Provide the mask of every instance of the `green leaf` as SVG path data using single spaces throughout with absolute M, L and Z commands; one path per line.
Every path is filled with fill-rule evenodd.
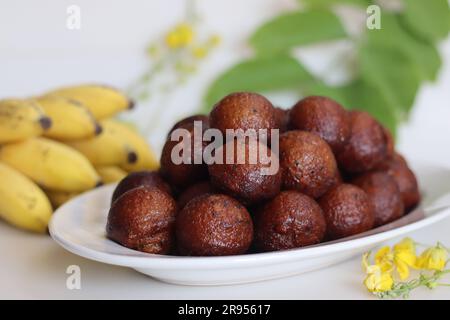
M 426 39 L 433 40 L 439 40 L 445 38 L 450 30 L 450 10 L 448 0 L 404 0 L 405 8 L 403 15 L 405 24 L 413 31 Z
M 399 120 L 398 111 L 395 105 L 393 105 L 385 95 L 380 90 L 361 79 L 359 79 L 344 87 L 349 101 L 347 106 L 351 109 L 355 109 L 367 111 L 371 114 L 385 126 L 390 129 L 393 134 L 395 135 L 397 125 Z
M 411 62 L 408 56 L 397 50 L 379 47 L 367 43 L 360 48 L 359 56 L 360 62 L 360 74 L 363 79 L 383 93 L 393 104 L 397 106 L 398 110 L 405 114 L 409 111 L 413 104 L 420 85 L 420 72 L 415 64 Z
M 441 59 L 435 45 L 422 39 L 415 37 L 402 26 L 397 15 L 386 12 L 383 12 L 382 17 L 382 29 L 379 30 L 375 29 L 366 31 L 367 40 L 371 45 L 375 45 L 379 47 L 390 48 L 401 51 L 405 55 L 415 64 L 416 64 L 421 74 L 422 79 L 431 80 L 435 80 L 439 69 L 441 65 Z
M 346 88 L 346 86 L 331 86 L 327 85 L 321 81 L 315 81 L 305 85 L 301 88 L 301 92 L 306 96 L 313 95 L 325 96 L 333 99 L 340 103 L 343 107 L 348 108 L 350 102 Z
M 209 111 L 217 101 L 226 95 L 236 91 L 251 91 L 260 93 L 283 89 L 298 88 L 301 84 L 312 81 L 312 77 L 304 67 L 295 59 L 285 54 L 281 54 L 276 56 L 258 57 L 245 61 L 234 66 L 216 79 L 207 92 L 205 99 L 205 106 L 202 111 Z
M 327 10 L 315 9 L 310 9 L 312 10 L 292 12 L 278 16 L 260 27 L 250 38 L 250 44 L 256 49 L 259 54 L 271 54 L 282 51 L 286 52 L 293 47 L 331 40 L 346 38 L 346 33 L 338 18 L 331 12 Z
M 320 82 L 312 83 L 306 86 L 304 92 L 308 95 L 321 95 L 329 97 L 335 100 L 348 109 L 354 109 L 366 111 L 372 115 L 385 126 L 395 135 L 396 130 L 399 118 L 397 108 L 378 88 L 371 85 L 362 79 L 356 79 L 350 83 L 340 87 L 332 86 L 328 86 Z

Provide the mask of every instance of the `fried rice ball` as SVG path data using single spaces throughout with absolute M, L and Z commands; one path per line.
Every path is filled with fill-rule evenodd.
M 206 194 L 193 199 L 179 212 L 176 223 L 176 229 L 177 247 L 180 254 L 194 256 L 218 256 L 244 254 L 249 248 L 253 239 L 253 222 L 248 212 L 244 206 L 236 200 L 226 195 L 220 194 Z
M 373 229 L 375 218 L 373 206 L 369 197 L 363 190 L 356 186 L 349 184 L 340 184 L 326 193 L 318 202 L 323 211 L 327 226 L 327 239 L 339 239 L 361 233 Z
M 137 187 L 143 186 L 150 187 L 155 187 L 160 189 L 170 194 L 172 193 L 170 186 L 164 181 L 158 172 L 154 171 L 140 171 L 130 173 L 124 178 L 119 182 L 113 193 L 112 198 L 112 203 L 124 193 L 127 191 Z
M 404 215 L 404 206 L 399 188 L 394 178 L 387 173 L 382 171 L 374 171 L 362 175 L 353 180 L 352 183 L 356 185 L 366 192 L 371 200 L 374 208 L 375 220 L 374 225 L 375 227 L 383 225 L 393 221 Z
M 310 96 L 301 100 L 295 104 L 290 112 L 289 119 L 291 128 L 315 133 L 327 142 L 335 153 L 341 151 L 349 139 L 351 134 L 350 118 L 348 112 L 338 103 L 330 98 L 319 96 Z
M 253 129 L 257 131 L 260 129 L 267 129 L 268 137 L 269 139 L 271 134 L 270 130 L 277 128 L 277 122 L 274 111 L 274 107 L 272 106 L 271 102 L 261 95 L 249 92 L 237 92 L 228 95 L 221 100 L 215 105 L 210 113 L 209 123 L 211 128 L 219 129 L 224 134 L 226 134 L 226 129 L 241 129 L 245 131 L 249 129 Z
M 326 228 L 326 222 L 322 210 L 315 200 L 297 191 L 292 190 L 288 191 L 283 191 L 268 203 L 264 207 L 257 216 L 255 226 L 255 246 L 262 251 L 273 251 L 289 249 L 306 246 L 319 243 L 324 239 Z
M 404 206 L 406 212 L 409 212 L 419 204 L 421 199 L 421 196 L 418 184 L 417 179 L 414 173 L 409 167 L 405 159 L 399 154 L 395 153 L 393 157 L 390 158 L 384 162 L 379 166 L 379 169 L 386 171 L 389 175 L 393 177 L 397 184 L 399 188 L 403 202 Z
M 214 193 L 214 189 L 209 181 L 203 181 L 198 183 L 197 183 L 189 187 L 180 194 L 177 200 L 178 208 L 181 209 L 190 201 L 195 198 L 202 195 Z
M 166 254 L 170 252 L 174 243 L 174 233 L 175 219 L 177 208 L 175 200 L 167 193 L 158 188 L 151 188 L 144 186 L 129 190 L 121 195 L 112 205 L 109 212 L 107 221 L 106 232 L 108 238 L 126 247 L 144 252 L 158 254 Z
M 289 114 L 290 110 L 283 109 L 278 107 L 274 107 L 274 113 L 277 125 L 276 126 L 279 130 L 280 134 L 285 132 L 288 131 L 289 126 Z
M 282 177 L 283 189 L 290 190 L 297 190 L 311 197 L 316 198 L 320 197 L 338 182 L 338 177 L 339 173 L 333 153 L 328 144 L 316 134 L 304 131 L 293 130 L 295 131 L 289 131 L 281 135 L 279 147 L 280 157 L 280 166 L 282 173 Z
M 172 152 L 185 158 L 184 152 L 189 152 L 189 150 L 183 150 L 183 152 L 176 152 L 177 149 L 184 144 L 182 140 L 178 141 L 174 141 L 169 138 L 166 142 L 163 148 L 160 163 L 161 163 L 160 172 L 163 177 L 169 184 L 177 189 L 181 190 L 190 185 L 208 178 L 208 170 L 203 158 L 203 151 L 208 143 L 202 139 L 202 136 L 196 141 L 194 133 L 195 128 L 193 123 L 187 123 L 180 126 L 179 129 L 185 129 L 189 132 L 190 138 L 190 154 L 187 154 L 187 161 L 183 161 L 179 164 L 175 163 L 172 158 Z M 196 158 L 199 159 L 199 163 L 195 163 Z M 200 132 L 201 136 L 204 132 Z M 206 130 L 204 127 L 202 131 Z
M 170 135 L 175 129 L 182 128 L 186 125 L 189 124 L 194 124 L 194 121 L 201 121 L 202 123 L 202 127 L 205 128 L 209 128 L 209 117 L 208 115 L 196 114 L 198 115 L 193 115 L 182 119 L 175 123 L 171 129 L 169 130 L 168 137 L 170 137 Z
M 337 154 L 337 159 L 339 166 L 349 173 L 360 173 L 374 169 L 379 164 L 386 158 L 387 152 L 387 145 L 385 133 L 381 125 L 371 116 L 367 112 L 357 111 L 350 112 L 351 130 L 351 135 L 349 141 L 344 147 L 342 151 Z
M 208 166 L 211 183 L 216 189 L 237 199 L 246 205 L 250 205 L 259 202 L 270 199 L 280 192 L 281 184 L 281 171 L 273 163 L 274 172 L 269 172 L 270 164 L 265 164 L 260 157 L 261 153 L 272 157 L 272 161 L 279 163 L 278 157 L 265 145 L 256 141 L 251 144 L 248 140 L 240 139 L 236 139 L 228 142 L 216 150 L 216 154 L 223 154 L 223 163 L 213 163 Z M 230 161 L 226 161 L 228 157 Z

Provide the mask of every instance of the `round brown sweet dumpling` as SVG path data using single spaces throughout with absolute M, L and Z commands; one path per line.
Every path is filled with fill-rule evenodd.
M 255 141 L 251 144 L 248 140 L 239 139 L 228 142 L 224 145 L 216 150 L 216 154 L 223 154 L 223 163 L 213 163 L 208 166 L 211 183 L 213 186 L 222 192 L 236 198 L 244 204 L 247 205 L 270 199 L 280 192 L 281 184 L 281 173 L 278 166 L 279 161 L 277 156 L 271 152 L 270 148 L 263 144 Z M 265 153 L 268 157 L 272 157 L 272 164 L 263 162 L 259 156 Z M 272 166 L 274 172 L 263 172 Z M 227 154 L 227 150 L 234 150 L 233 154 Z M 226 163 L 228 157 L 232 163 Z M 239 161 L 239 157 L 242 157 L 242 161 Z M 253 162 L 251 157 L 254 157 Z
M 368 195 L 372 202 L 374 208 L 375 220 L 374 225 L 375 227 L 380 226 L 400 218 L 404 213 L 404 207 L 400 191 L 395 179 L 385 172 L 379 171 L 367 173 L 353 180 L 352 183 L 364 190 Z
M 328 192 L 319 200 L 319 204 L 323 211 L 325 217 L 327 228 L 327 237 L 330 239 L 337 239 L 346 237 L 361 233 L 370 230 L 374 225 L 375 216 L 373 206 L 368 195 L 363 190 L 356 186 L 348 184 L 340 184 Z
M 107 237 L 112 240 L 126 247 L 144 252 L 158 254 L 168 254 L 174 243 L 174 230 L 176 210 L 176 202 L 169 194 L 157 188 L 139 187 L 130 190 L 121 195 L 113 204 L 109 211 L 106 229 Z
M 387 128 L 383 126 L 383 131 L 386 143 L 386 159 L 389 158 L 393 157 L 395 153 L 395 142 L 392 134 L 390 130 Z
M 343 149 L 350 137 L 351 131 L 349 114 L 342 106 L 335 101 L 329 98 L 320 96 L 309 96 L 299 101 L 292 109 L 289 116 L 291 128 L 315 133 L 327 142 L 335 153 Z
M 177 200 L 178 208 L 181 209 L 190 201 L 195 198 L 202 195 L 214 193 L 214 189 L 211 185 L 209 181 L 204 181 L 195 184 L 189 187 L 180 194 Z
M 215 105 L 210 114 L 210 127 L 218 129 L 224 134 L 226 134 L 226 129 L 240 129 L 244 130 L 253 129 L 257 131 L 260 129 L 268 129 L 268 137 L 270 137 L 270 130 L 277 128 L 277 122 L 274 113 L 274 109 L 271 103 L 264 97 L 256 93 L 244 92 L 237 92 L 226 96 Z
M 197 114 L 199 115 L 195 115 L 187 117 L 175 123 L 173 127 L 169 130 L 168 137 L 169 138 L 171 133 L 176 129 L 181 128 L 182 128 L 186 125 L 193 125 L 195 121 L 200 121 L 202 124 L 203 129 L 205 129 L 209 128 L 209 116 L 207 115 L 203 115 Z
M 274 251 L 301 247 L 319 243 L 323 240 L 326 230 L 326 224 L 324 216 L 321 209 L 315 200 L 297 191 L 283 191 L 268 203 L 264 207 L 258 214 L 255 225 L 255 246 L 262 251 Z
M 334 156 L 328 144 L 321 138 L 317 135 L 309 132 L 296 130 L 294 131 L 289 131 L 281 135 L 279 147 L 280 157 L 280 165 L 282 172 L 282 181 L 284 189 L 300 191 L 311 197 L 316 198 L 321 196 L 337 183 L 338 179 L 338 170 Z
M 140 171 L 138 172 L 134 172 L 129 174 L 119 182 L 113 193 L 111 202 L 113 202 L 123 194 L 127 191 L 137 187 L 144 186 L 151 188 L 154 187 L 158 188 L 170 194 L 171 194 L 171 190 L 169 186 L 162 178 L 158 172 L 154 171 Z
M 177 246 L 179 253 L 183 255 L 200 256 L 212 256 L 233 255 L 242 254 L 246 252 L 250 246 L 253 238 L 253 225 L 251 217 L 245 207 L 236 200 L 228 196 L 220 194 L 206 194 L 191 200 L 180 212 L 177 218 L 176 225 L 176 230 Z
M 289 110 L 283 109 L 278 107 L 274 107 L 274 113 L 277 125 L 276 126 L 279 130 L 280 134 L 285 132 L 288 131 L 289 117 Z
M 344 177 L 340 171 L 338 171 L 336 178 L 336 185 L 344 183 Z
M 407 162 L 405 160 L 402 156 L 398 154 L 394 154 L 394 156 L 388 160 L 382 163 L 379 167 L 382 170 L 386 171 L 389 175 L 393 177 L 397 184 L 399 188 L 404 206 L 405 211 L 409 211 L 418 205 L 420 201 L 421 197 L 419 189 L 417 180 L 412 170 L 408 166 Z
M 338 163 L 341 168 L 350 173 L 359 173 L 371 170 L 373 169 L 385 159 L 387 154 L 386 138 L 382 127 L 375 119 L 366 112 L 358 111 L 350 111 L 351 131 L 351 135 L 349 141 L 344 147 L 342 151 L 338 153 L 337 158 Z
M 190 155 L 188 154 L 189 161 L 178 164 L 173 161 L 172 156 L 172 151 L 177 145 L 180 146 L 183 144 L 182 140 L 178 141 L 173 141 L 169 138 L 166 142 L 163 148 L 161 158 L 161 164 L 160 173 L 169 184 L 179 189 L 182 189 L 199 181 L 206 180 L 208 176 L 208 170 L 206 165 L 203 160 L 203 149 L 209 144 L 200 137 L 198 141 L 195 141 L 194 132 L 194 123 L 188 123 L 179 127 L 187 130 L 190 135 Z M 200 163 L 196 164 L 194 159 L 197 154 Z M 175 153 L 183 156 L 182 152 Z

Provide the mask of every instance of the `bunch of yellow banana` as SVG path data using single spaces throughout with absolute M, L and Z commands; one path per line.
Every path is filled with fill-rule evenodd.
M 90 110 L 94 117 L 98 120 L 104 119 L 112 116 L 121 111 L 133 108 L 134 104 L 132 101 L 116 89 L 102 85 L 79 85 L 75 86 L 62 88 L 46 93 L 50 96 L 57 96 L 77 100 Z
M 6 100 L 0 100 L 0 144 L 17 141 L 43 134 L 45 130 L 47 130 L 51 127 L 52 123 L 51 119 L 46 115 L 41 107 L 34 101 L 29 100 L 10 99 Z
M 121 122 L 112 119 L 108 119 L 101 122 L 102 126 L 118 133 L 124 143 L 128 143 L 135 152 L 137 157 L 136 161 L 121 163 L 119 165 L 121 168 L 129 172 L 131 172 L 149 169 L 155 169 L 159 167 L 159 162 L 158 158 L 143 137 L 138 134 L 133 128 Z
M 128 173 L 119 167 L 115 166 L 100 166 L 96 167 L 97 172 L 101 178 L 102 182 L 106 184 L 107 184 L 119 181 L 123 179 Z
M 43 96 L 45 97 L 40 97 L 35 100 L 41 107 L 43 109 L 47 116 L 53 119 L 52 125 L 44 134 L 44 136 L 54 139 L 63 141 L 68 140 L 85 139 L 96 135 L 101 132 L 101 127 L 93 116 L 90 110 L 77 100 L 55 96 Z
M 45 193 L 50 201 L 51 205 L 55 208 L 59 207 L 60 206 L 71 199 L 80 194 L 80 192 L 74 192 L 64 191 L 52 190 L 44 189 Z
M 45 232 L 47 225 L 52 213 L 52 208 L 48 199 L 44 193 L 37 185 L 24 175 L 4 164 L 0 163 L 0 174 L 1 178 L 0 185 L 0 217 L 13 225 L 27 230 L 39 232 Z
M 156 169 L 159 165 L 157 158 L 145 140 L 134 130 L 127 125 L 111 118 L 119 112 L 131 108 L 134 103 L 119 91 L 110 87 L 98 85 L 79 85 L 53 90 L 41 96 L 25 99 L 16 99 L 0 100 L 0 217 L 13 225 L 30 231 L 45 232 L 52 213 L 52 207 L 56 208 L 75 196 L 101 184 L 119 181 L 131 171 Z
M 113 165 L 118 166 L 127 171 L 136 171 L 148 169 L 154 169 L 158 167 L 158 160 L 155 154 L 149 147 L 145 140 L 135 131 L 128 126 L 116 120 L 111 119 L 107 119 L 100 122 L 103 131 L 98 135 L 89 139 L 67 142 L 69 145 L 83 154 L 96 166 L 109 166 Z
M 83 191 L 93 188 L 101 183 L 100 178 L 91 163 L 81 154 L 75 150 L 61 143 L 45 138 L 38 137 L 4 145 L 0 149 L 0 160 L 24 174 L 40 185 L 48 189 L 68 191 Z

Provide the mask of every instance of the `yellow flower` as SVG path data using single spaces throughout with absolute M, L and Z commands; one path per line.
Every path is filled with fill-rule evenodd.
M 415 247 L 414 242 L 410 238 L 406 238 L 394 246 L 393 250 L 386 246 L 379 249 L 375 256 L 375 262 L 380 268 L 384 272 L 390 270 L 395 266 L 398 274 L 401 280 L 405 280 L 409 275 L 409 267 L 415 267 L 416 260 Z
M 381 248 L 380 248 L 375 255 L 375 264 L 379 266 L 380 267 L 382 271 L 388 271 L 393 269 L 393 265 L 394 257 L 393 253 L 391 251 L 390 247 L 386 246 Z
M 394 282 L 390 271 L 383 271 L 381 267 L 377 264 L 373 265 L 369 265 L 368 261 L 369 253 L 365 253 L 363 257 L 363 265 L 367 274 L 367 275 L 363 283 L 370 292 L 383 292 L 391 290 L 393 286 Z
M 395 245 L 394 246 L 394 251 L 401 252 L 407 252 L 408 254 L 412 254 L 415 258 L 415 252 L 416 250 L 414 241 L 410 238 L 409 237 L 402 239 L 400 242 Z
M 214 47 L 218 46 L 221 42 L 221 37 L 219 35 L 215 34 L 216 35 L 213 35 L 209 38 L 208 43 L 210 46 Z
M 176 29 L 180 36 L 181 40 L 184 45 L 190 44 L 192 41 L 194 37 L 194 32 L 192 28 L 189 24 L 183 23 L 181 24 L 179 24 Z
M 165 41 L 168 47 L 171 48 L 177 48 L 181 46 L 181 41 L 179 35 L 175 32 L 171 32 L 167 34 Z
M 411 238 L 406 238 L 394 246 L 394 263 L 396 267 L 401 280 L 408 278 L 409 274 L 409 267 L 415 267 L 416 259 L 416 250 L 414 242 Z
M 193 56 L 198 59 L 202 59 L 203 58 L 207 55 L 207 49 L 203 47 L 195 47 L 192 51 Z
M 450 269 L 445 269 L 447 262 L 449 250 L 439 243 L 434 247 L 428 248 L 417 258 L 415 244 L 411 238 L 405 238 L 391 248 L 386 246 L 379 249 L 374 258 L 374 264 L 371 266 L 369 261 L 370 253 L 365 253 L 362 259 L 362 263 L 366 273 L 366 276 L 363 283 L 369 291 L 381 298 L 395 298 L 400 297 L 407 298 L 412 290 L 423 285 L 431 290 L 440 285 L 447 285 L 437 282 L 444 274 L 450 273 Z M 436 272 L 421 273 L 419 277 L 411 281 L 403 282 L 395 282 L 393 275 L 394 269 L 402 280 L 406 279 L 409 275 L 410 268 L 414 268 L 430 270 L 434 270 Z
M 442 271 L 445 267 L 446 263 L 448 254 L 445 248 L 444 248 L 438 244 L 437 246 L 428 249 L 423 252 L 418 258 L 416 262 L 416 267 L 420 269 L 437 270 Z
M 173 48 L 177 48 L 184 47 L 192 43 L 192 41 L 194 37 L 194 32 L 192 28 L 189 24 L 185 23 L 180 23 L 182 24 L 177 25 L 173 30 L 168 33 L 165 40 L 168 47 Z
M 381 270 L 378 272 L 372 273 L 367 275 L 366 279 L 364 280 L 364 284 L 370 292 L 383 292 L 391 290 L 393 286 L 394 282 L 391 274 L 387 272 L 381 272 Z

